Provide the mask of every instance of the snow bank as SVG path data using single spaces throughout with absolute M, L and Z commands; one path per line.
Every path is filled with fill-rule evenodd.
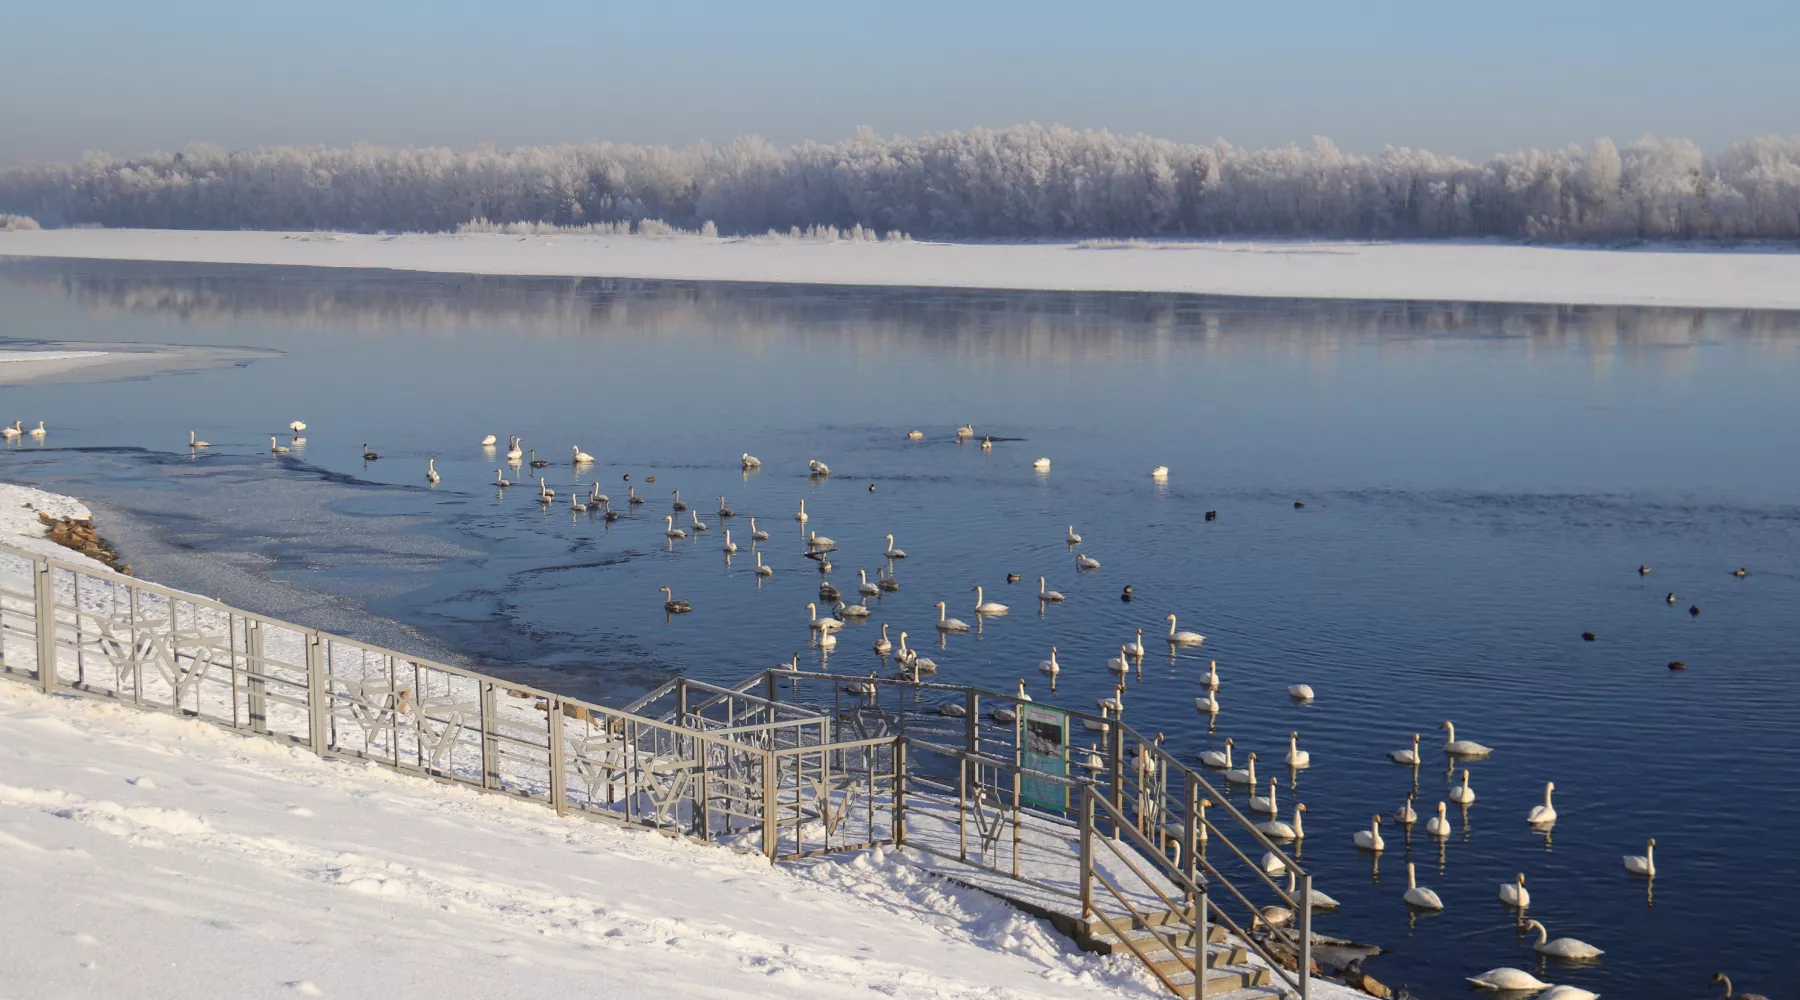
M 692 237 L 445 235 L 389 236 L 140 230 L 56 230 L 0 234 L 0 255 L 375 268 L 463 273 L 1048 290 L 1181 292 L 1269 297 L 1308 297 L 1800 309 L 1800 252 L 1692 251 L 1680 248 L 1590 249 L 1494 243 L 1180 242 L 972 244 L 781 241 Z
M 96 560 L 51 541 L 48 537 L 49 528 L 38 517 L 40 512 L 58 518 L 90 519 L 93 515 L 84 504 L 73 498 L 24 486 L 0 483 L 0 537 L 6 544 L 38 554 L 51 556 L 71 564 L 104 571 L 110 570 Z

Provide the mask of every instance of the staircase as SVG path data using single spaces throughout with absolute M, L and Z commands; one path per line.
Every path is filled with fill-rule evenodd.
M 1195 977 L 1188 967 L 1194 953 L 1194 931 L 1177 913 L 1149 913 L 1144 921 L 1132 921 L 1134 926 L 1123 928 L 1125 941 L 1097 916 L 1077 927 L 1077 940 L 1085 949 L 1104 954 L 1121 953 L 1136 956 L 1140 953 L 1155 970 L 1177 985 L 1177 996 L 1195 998 Z M 1205 998 L 1228 998 L 1282 995 L 1282 991 L 1270 987 L 1271 977 L 1267 967 L 1251 963 L 1247 950 L 1219 926 L 1209 924 L 1206 949 Z

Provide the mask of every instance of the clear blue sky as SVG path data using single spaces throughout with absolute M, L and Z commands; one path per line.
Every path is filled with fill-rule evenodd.
M 1407 144 L 1465 156 L 1648 133 L 1689 136 L 1711 150 L 1752 134 L 1800 133 L 1800 3 L 1757 0 L 1724 3 L 1640 2 L 1171 2 L 1124 4 L 1038 2 L 717 3 L 526 0 L 504 3 L 203 0 L 46 2 L 11 4 L 0 74 L 0 163 L 69 158 L 91 148 L 125 155 L 205 139 L 230 147 L 272 143 L 533 143 L 598 138 L 677 144 L 756 133 L 779 143 L 842 138 L 863 123 L 886 135 L 1033 121 L 1259 146 L 1328 135 L 1352 151 Z

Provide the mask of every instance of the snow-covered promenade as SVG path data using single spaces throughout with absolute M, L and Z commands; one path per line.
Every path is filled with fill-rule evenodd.
M 1171 242 L 1100 247 L 1069 243 L 826 242 L 791 240 L 611 236 L 411 235 L 399 236 L 143 230 L 49 230 L 0 233 L 0 255 L 392 269 L 460 273 L 1041 290 L 1176 292 L 1249 296 L 1800 309 L 1800 253 L 1776 249 L 1705 250 L 1654 246 L 1620 249 L 1531 246 L 1505 243 Z

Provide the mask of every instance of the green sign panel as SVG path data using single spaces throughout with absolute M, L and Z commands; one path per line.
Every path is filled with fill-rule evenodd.
M 1068 721 L 1066 713 L 1058 709 L 1023 702 L 1019 707 L 1016 736 L 1022 773 L 1020 795 L 1023 803 L 1058 811 L 1069 809 L 1068 785 L 1038 777 L 1034 773 L 1064 778 L 1068 777 Z

